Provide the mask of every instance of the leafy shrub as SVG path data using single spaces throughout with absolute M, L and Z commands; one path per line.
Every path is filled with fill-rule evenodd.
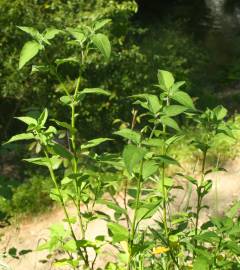
M 49 178 L 44 177 L 39 175 L 36 175 L 21 183 L 18 181 L 5 178 L 1 177 L 1 189 L 0 198 L 1 220 L 9 222 L 12 217 L 16 218 L 17 217 L 25 216 L 30 214 L 32 215 L 40 213 L 47 210 L 53 205 L 52 201 L 49 197 L 49 192 L 52 187 L 52 183 Z
M 104 246 L 109 244 L 117 250 L 116 261 L 107 261 L 104 269 L 129 270 L 144 269 L 169 270 L 194 268 L 194 270 L 225 269 L 239 269 L 240 243 L 239 230 L 240 232 L 239 201 L 222 217 L 211 217 L 205 224 L 200 222 L 202 211 L 205 207 L 203 200 L 212 188 L 212 181 L 208 177 L 208 173 L 220 169 L 216 166 L 207 169 L 206 164 L 209 154 L 219 137 L 236 139 L 233 125 L 226 121 L 227 111 L 223 106 L 199 111 L 188 93 L 181 90 L 185 82 L 176 80 L 170 72 L 158 69 L 155 93 L 141 93 L 130 96 L 134 106 L 131 126 L 122 128 L 114 132 L 114 136 L 120 136 L 125 143 L 122 153 L 97 153 L 92 150 L 107 142 L 111 143 L 112 139 L 107 137 L 94 138 L 83 143 L 77 139 L 76 119 L 81 116 L 77 112 L 87 98 L 96 95 L 111 99 L 111 93 L 101 88 L 87 88 L 82 80 L 82 70 L 80 64 L 77 78 L 72 82 L 58 74 L 57 62 L 53 61 L 40 66 L 33 66 L 38 72 L 46 70 L 60 82 L 62 95 L 58 98 L 70 116 L 66 122 L 58 119 L 51 119 L 52 125 L 48 125 L 49 111 L 45 108 L 37 118 L 30 115 L 16 118 L 28 126 L 26 131 L 11 138 L 8 143 L 20 141 L 33 141 L 31 149 L 35 150 L 31 158 L 24 159 L 26 162 L 48 168 L 53 187 L 50 191 L 50 197 L 61 205 L 65 215 L 62 223 L 52 225 L 50 229 L 50 240 L 39 246 L 39 250 L 49 250 L 49 258 L 53 257 L 55 266 L 67 266 L 73 269 L 96 269 L 96 261 Z M 30 35 L 30 39 L 22 48 L 19 64 L 20 69 L 41 52 L 47 51 L 53 39 L 59 35 L 68 35 L 79 52 L 80 63 L 84 63 L 88 58 L 98 60 L 97 52 L 108 61 L 111 53 L 111 45 L 107 36 L 102 29 L 110 20 L 100 20 L 88 25 L 60 30 L 55 28 L 47 29 L 40 33 L 35 28 L 21 27 L 23 31 Z M 182 171 L 181 164 L 172 156 L 171 151 L 185 135 L 180 124 L 180 118 L 188 119 L 202 132 L 189 142 L 199 154 L 201 168 L 198 178 Z M 189 206 L 180 212 L 171 212 L 171 204 L 174 200 L 173 189 L 180 187 L 175 184 L 176 174 L 169 174 L 168 167 L 180 167 L 177 176 L 193 185 L 196 198 L 195 207 Z M 103 220 L 108 226 L 108 235 L 97 235 L 94 240 L 89 240 L 86 233 L 90 223 L 95 220 Z M 66 206 L 71 202 L 75 206 L 77 215 L 72 218 Z M 96 209 L 96 203 L 113 210 L 113 215 Z M 72 62 L 70 57 L 57 60 Z M 58 251 L 62 254 L 61 259 L 54 256 Z M 63 142 L 64 134 L 68 142 Z M 75 223 L 79 232 L 74 230 Z M 118 202 L 121 194 L 122 202 Z M 150 221 L 146 226 L 144 221 Z
M 13 195 L 10 202 L 11 208 L 11 215 L 19 215 L 23 214 L 24 215 L 32 214 L 32 215 L 40 213 L 50 208 L 54 204 L 49 196 L 49 193 L 52 187 L 52 183 L 49 178 L 45 178 L 40 176 L 33 176 L 33 177 L 19 186 L 13 190 Z

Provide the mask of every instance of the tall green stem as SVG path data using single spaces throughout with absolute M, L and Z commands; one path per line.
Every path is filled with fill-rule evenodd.
M 59 195 L 59 197 L 67 222 L 72 236 L 75 242 L 77 242 L 77 239 L 75 234 L 73 230 L 69 215 L 66 208 L 63 198 L 62 192 L 57 183 L 56 177 L 54 172 L 51 160 L 46 150 L 44 152 L 49 164 L 49 166 L 48 167 L 51 178 Z M 78 251 L 79 255 L 84 262 L 87 263 L 86 259 L 83 254 L 81 249 L 79 247 Z
M 165 235 L 168 242 L 168 232 L 167 215 L 167 198 L 166 194 L 165 179 L 165 166 L 163 163 L 162 174 L 162 184 L 163 200 L 163 220 Z
M 202 193 L 202 187 L 205 177 L 205 169 L 207 153 L 207 151 L 206 149 L 203 153 L 203 158 L 201 172 L 201 179 L 200 183 L 197 188 L 197 204 L 196 215 L 195 232 L 195 237 L 198 233 L 198 230 L 200 214 L 201 209 L 202 205 L 202 198 L 203 200 Z M 195 240 L 195 248 L 197 245 L 197 240 Z
M 80 76 L 78 77 L 76 85 L 72 102 L 71 107 L 71 126 L 72 130 L 71 135 L 71 140 L 73 155 L 74 155 L 73 162 L 73 173 L 76 174 L 78 173 L 78 161 L 76 145 L 76 141 L 75 124 L 76 117 L 75 112 L 76 103 L 76 98 L 79 91 L 80 83 Z M 81 234 L 81 235 L 84 240 L 85 237 L 85 231 L 82 217 L 81 208 L 81 186 L 79 189 L 79 185 L 77 180 L 75 180 L 75 188 L 77 197 L 76 199 L 77 213 L 80 226 Z M 84 248 L 85 256 L 88 265 L 89 265 L 88 256 L 88 254 L 86 248 Z
M 137 217 L 139 206 L 140 199 L 141 195 L 142 185 L 142 178 L 143 164 L 143 160 L 142 160 L 140 165 L 140 169 L 139 176 L 137 180 L 137 192 L 136 203 L 133 220 L 129 237 L 129 256 L 128 261 L 127 270 L 131 270 L 133 250 L 134 241 L 135 235 L 137 228 Z
M 162 173 L 162 184 L 163 202 L 163 219 L 164 229 L 167 242 L 168 240 L 168 232 L 167 215 L 167 197 L 165 183 L 165 172 L 166 168 L 164 163 L 163 162 Z M 164 124 L 163 126 L 164 143 L 163 148 L 163 155 L 166 155 L 167 149 L 166 151 L 165 139 L 166 127 Z

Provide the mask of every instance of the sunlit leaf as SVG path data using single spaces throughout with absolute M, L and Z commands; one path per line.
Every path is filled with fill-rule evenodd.
M 164 70 L 158 70 L 158 79 L 159 87 L 165 91 L 169 91 L 172 86 L 173 86 L 174 82 L 174 78 L 172 74 L 172 73 L 169 72 Z
M 135 143 L 138 144 L 140 143 L 141 138 L 141 134 L 137 132 L 127 128 L 123 128 L 125 129 L 122 129 L 113 133 L 116 135 L 118 135 L 125 138 L 126 139 L 130 140 Z
M 33 40 L 34 41 L 29 41 L 25 43 L 22 49 L 20 54 L 19 65 L 19 69 L 20 69 L 35 56 L 38 54 L 39 50 L 43 49 L 42 48 L 42 46 L 37 42 Z
M 100 34 L 94 34 L 91 39 L 93 43 L 98 49 L 107 60 L 110 58 L 111 50 L 111 45 L 107 36 L 99 33 Z

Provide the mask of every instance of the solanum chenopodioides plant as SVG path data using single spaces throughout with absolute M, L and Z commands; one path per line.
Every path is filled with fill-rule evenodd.
M 77 139 L 78 131 L 76 125 L 76 120 L 79 116 L 76 109 L 82 104 L 87 96 L 93 94 L 109 96 L 109 92 L 100 88 L 87 88 L 81 89 L 81 84 L 82 66 L 91 53 L 97 50 L 108 60 L 111 52 L 111 46 L 107 36 L 99 31 L 110 20 L 95 21 L 92 26 L 82 25 L 76 28 L 69 28 L 65 30 L 61 30 L 52 28 L 47 29 L 42 33 L 31 27 L 18 27 L 22 30 L 30 35 L 32 40 L 27 42 L 23 47 L 20 55 L 19 66 L 20 69 L 42 51 L 43 60 L 45 57 L 45 52 L 51 44 L 51 40 L 57 35 L 68 35 L 70 43 L 77 47 L 79 53 L 78 57 L 69 56 L 68 58 L 60 59 L 56 59 L 54 63 L 49 63 L 48 59 L 46 65 L 38 66 L 33 66 L 32 72 L 48 72 L 58 80 L 64 95 L 60 97 L 60 102 L 66 107 L 69 112 L 69 122 L 65 122 L 60 119 L 51 119 L 52 125 L 49 125 L 48 110 L 44 109 L 41 115 L 37 118 L 28 116 L 16 117 L 27 125 L 27 129 L 25 133 L 19 134 L 12 137 L 8 142 L 12 142 L 24 140 L 34 140 L 34 144 L 36 151 L 40 156 L 27 159 L 25 161 L 42 166 L 47 167 L 55 187 L 52 191 L 50 195 L 52 199 L 58 201 L 62 206 L 65 216 L 64 222 L 68 225 L 67 228 L 62 224 L 54 225 L 51 229 L 51 239 L 46 243 L 40 246 L 39 249 L 48 249 L 51 253 L 57 250 L 63 251 L 65 256 L 58 260 L 56 258 L 56 265 L 62 266 L 66 265 L 70 266 L 74 269 L 94 269 L 96 258 L 99 252 L 99 248 L 105 243 L 104 237 L 99 237 L 93 242 L 86 238 L 86 232 L 90 221 L 98 218 L 93 209 L 99 194 L 103 192 L 101 183 L 98 178 L 91 181 L 91 177 L 80 165 L 80 160 L 84 155 L 86 156 L 92 148 L 110 139 L 107 138 L 97 138 L 80 145 Z M 58 68 L 61 63 L 73 61 L 79 63 L 79 74 L 70 88 L 58 72 Z M 62 145 L 58 137 L 60 131 L 64 130 L 69 137 L 68 146 Z M 76 208 L 77 218 L 70 216 L 66 205 L 68 201 L 72 201 Z M 94 249 L 96 255 L 92 258 L 89 258 L 89 249 Z M 65 169 L 65 173 L 58 172 L 58 169 L 64 165 Z M 79 228 L 77 232 L 73 228 L 77 223 Z
M 126 128 L 120 130 L 114 133 L 126 139 L 128 143 L 125 147 L 122 154 L 124 174 L 128 178 L 126 186 L 127 191 L 124 194 L 124 206 L 119 205 L 114 208 L 117 214 L 115 222 L 111 222 L 109 226 L 113 239 L 113 244 L 122 241 L 122 247 L 119 254 L 122 261 L 122 265 L 126 265 L 127 269 L 144 269 L 148 260 L 152 255 L 152 250 L 154 246 L 153 242 L 149 241 L 148 235 L 148 231 L 144 230 L 141 225 L 144 220 L 151 219 L 156 212 L 161 208 L 161 222 L 162 232 L 161 237 L 163 249 L 169 250 L 170 259 L 178 268 L 178 260 L 175 256 L 175 250 L 170 248 L 170 242 L 176 239 L 172 232 L 170 216 L 168 205 L 170 201 L 169 191 L 173 185 L 173 179 L 167 175 L 166 168 L 170 165 L 175 165 L 179 166 L 179 164 L 173 157 L 169 156 L 169 150 L 171 146 L 179 140 L 182 136 L 180 127 L 177 122 L 178 116 L 182 114 L 191 113 L 196 111 L 195 107 L 190 96 L 185 92 L 179 89 L 185 82 L 175 82 L 173 75 L 169 71 L 158 70 L 158 84 L 157 86 L 160 90 L 158 95 L 148 94 L 141 94 L 133 96 L 132 99 L 137 99 L 133 104 L 138 105 L 145 111 L 141 116 L 142 121 L 148 124 L 137 131 L 132 129 Z M 124 219 L 125 213 L 132 209 L 132 214 L 128 216 L 126 221 L 127 229 L 119 224 L 119 220 Z
M 184 82 L 175 82 L 172 74 L 161 69 L 158 73 L 159 84 L 156 86 L 161 89 L 160 95 L 146 94 L 141 94 L 131 97 L 138 100 L 133 103 L 142 107 L 144 111 L 140 117 L 147 125 L 141 127 L 138 131 L 126 128 L 119 130 L 114 134 L 124 137 L 128 142 L 123 151 L 122 156 L 124 175 L 128 178 L 124 195 L 124 204 L 122 205 L 115 199 L 114 206 L 107 201 L 106 205 L 115 210 L 115 221 L 108 224 L 113 238 L 113 242 L 120 250 L 120 257 L 119 269 L 147 269 L 187 269 L 193 265 L 195 269 L 214 267 L 221 264 L 218 260 L 222 243 L 227 240 L 208 231 L 208 222 L 200 229 L 200 212 L 205 206 L 201 203 L 212 187 L 212 181 L 206 177 L 210 170 L 206 168 L 207 153 L 212 147 L 217 136 L 221 134 L 232 136 L 232 130 L 224 120 L 227 113 L 225 107 L 219 106 L 212 110 L 208 109 L 202 114 L 196 110 L 191 97 L 180 89 Z M 170 204 L 173 199 L 171 192 L 174 187 L 174 179 L 166 170 L 169 165 L 180 165 L 177 160 L 170 156 L 170 150 L 183 136 L 177 120 L 180 115 L 184 115 L 198 122 L 198 127 L 202 132 L 198 139 L 192 142 L 202 153 L 200 178 L 196 179 L 191 176 L 185 176 L 188 181 L 195 185 L 197 194 L 196 211 L 188 211 L 177 213 L 172 213 Z M 149 226 L 145 226 L 143 220 L 152 219 L 158 210 L 160 210 L 160 216 L 155 216 L 159 228 L 158 230 L 151 220 Z M 216 252 L 210 256 L 206 256 L 209 251 L 209 243 L 215 243 L 216 237 L 219 241 L 214 248 Z M 127 228 L 119 224 L 120 220 L 125 221 Z M 131 208 L 132 214 L 125 217 Z M 112 164 L 116 164 L 116 160 L 112 160 Z M 120 168 L 120 162 L 116 167 Z M 121 246 L 117 245 L 121 240 Z

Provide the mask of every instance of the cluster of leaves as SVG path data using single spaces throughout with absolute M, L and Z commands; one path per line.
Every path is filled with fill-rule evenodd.
M 53 38 L 58 35 L 68 35 L 72 38 L 68 42 L 75 46 L 79 54 L 77 59 L 68 56 L 40 66 L 36 65 L 31 69 L 35 72 L 46 72 L 57 79 L 62 87 L 58 90 L 64 93 L 58 98 L 70 116 L 66 122 L 61 119 L 49 119 L 47 108 L 37 118 L 29 115 L 16 118 L 27 125 L 26 132 L 14 136 L 7 142 L 32 141 L 30 148 L 35 151 L 34 156 L 23 160 L 29 163 L 47 168 L 51 178 L 53 186 L 50 192 L 50 197 L 61 205 L 65 215 L 63 222 L 53 225 L 50 230 L 50 240 L 40 245 L 38 250 L 49 250 L 49 258 L 53 258 L 55 266 L 67 266 L 73 269 L 96 269 L 98 257 L 102 255 L 105 246 L 112 245 L 117 251 L 116 260 L 106 262 L 104 269 L 112 270 L 161 269 L 165 270 L 184 269 L 191 267 L 195 270 L 202 269 L 239 269 L 240 242 L 239 231 L 238 203 L 222 218 L 212 218 L 204 224 L 200 225 L 201 213 L 204 208 L 203 199 L 211 191 L 212 181 L 208 178 L 209 168 L 205 169 L 209 150 L 213 147 L 215 139 L 220 135 L 234 138 L 232 127 L 225 120 L 228 111 L 222 106 L 202 112 L 197 109 L 189 94 L 182 90 L 185 81 L 177 82 L 169 71 L 159 70 L 157 76 L 156 94 L 143 93 L 131 96 L 139 110 L 133 110 L 133 118 L 130 128 L 124 127 L 114 133 L 116 137 L 122 137 L 126 144 L 121 154 L 97 154 L 92 149 L 112 139 L 103 137 L 92 139 L 80 145 L 77 139 L 79 131 L 76 127 L 76 119 L 83 116 L 77 112 L 88 96 L 99 95 L 111 98 L 111 93 L 101 88 L 86 88 L 82 80 L 82 71 L 81 64 L 94 57 L 97 62 L 96 51 L 107 60 L 110 56 L 111 46 L 107 36 L 101 30 L 110 20 L 100 20 L 89 26 L 84 24 L 79 27 L 60 30 L 55 28 L 48 29 L 41 33 L 34 28 L 20 27 L 24 31 L 31 35 L 32 40 L 25 43 L 20 55 L 19 67 L 21 68 L 42 51 L 48 50 Z M 188 206 L 185 211 L 172 213 L 171 205 L 174 200 L 173 190 L 178 187 L 175 184 L 175 175 L 168 174 L 167 167 L 172 166 L 181 167 L 178 161 L 172 157 L 170 151 L 181 139 L 184 134 L 179 123 L 181 118 L 186 118 L 201 127 L 205 132 L 191 143 L 201 154 L 201 173 L 199 178 L 181 173 L 177 175 L 192 185 L 197 198 L 195 207 Z M 58 65 L 67 61 L 78 63 L 78 75 L 72 84 L 59 72 Z M 93 239 L 87 238 L 88 225 L 97 220 L 104 221 L 108 229 L 108 235 L 98 235 Z M 66 206 L 70 202 L 76 207 L 76 216 L 71 216 Z M 114 214 L 110 216 L 109 211 L 99 211 L 97 205 L 108 207 Z M 123 190 L 119 193 L 119 181 L 121 181 Z M 82 161 L 87 159 L 86 166 Z
M 95 18 L 110 18 L 113 23 L 109 24 L 104 32 L 109 34 L 114 48 L 111 58 L 107 66 L 104 62 L 95 65 L 96 56 L 89 57 L 82 67 L 82 82 L 87 86 L 97 84 L 106 89 L 112 89 L 112 98 L 105 101 L 98 97 L 91 97 L 91 102 L 86 102 L 79 109 L 84 118 L 77 121 L 77 126 L 87 126 L 81 133 L 81 138 L 89 138 L 96 132 L 105 136 L 112 127 L 112 122 L 117 118 L 127 121 L 131 115 L 127 109 L 131 103 L 126 97 L 137 93 L 140 88 L 147 93 L 149 84 L 153 83 L 155 71 L 159 66 L 173 70 L 178 78 L 186 80 L 189 90 L 192 78 L 196 79 L 196 69 L 200 70 L 204 61 L 204 54 L 187 34 L 183 33 L 180 26 L 174 24 L 152 25 L 151 31 L 142 26 L 140 22 L 132 19 L 137 10 L 137 4 L 133 0 L 117 1 L 98 0 L 94 1 L 78 1 L 72 0 L 67 2 L 58 0 L 50 1 L 6 1 L 2 0 L 0 8 L 2 13 L 1 22 L 2 27 L 1 32 L 1 49 L 2 58 L 6 60 L 0 66 L 1 72 L 0 76 L 1 94 L 1 109 L 5 118 L 0 119 L 1 139 L 6 138 L 22 129 L 22 125 L 11 119 L 13 115 L 28 111 L 34 111 L 35 107 L 43 109 L 47 104 L 51 109 L 51 115 L 57 118 L 59 114 L 64 119 L 68 118 L 65 111 L 53 101 L 58 94 L 58 89 L 61 87 L 55 77 L 48 74 L 44 75 L 37 73 L 30 77 L 28 68 L 24 68 L 21 73 L 17 72 L 17 58 L 19 54 L 20 44 L 26 41 L 26 36 L 21 34 L 16 25 L 32 25 L 42 33 L 49 26 L 59 29 L 78 26 L 83 22 L 91 26 Z M 46 57 L 52 62 L 59 58 L 73 57 L 71 62 L 66 61 L 59 66 L 59 74 L 68 78 L 70 85 L 77 75 L 78 66 L 74 58 L 78 58 L 78 53 L 74 45 L 67 42 L 69 36 L 60 35 L 54 39 L 44 58 L 37 58 L 35 64 L 40 66 L 46 63 Z M 34 49 L 44 53 L 39 45 Z M 112 76 L 109 77 L 109 70 Z M 48 45 L 43 41 L 43 45 Z
M 8 1 L 2 0 L 0 8 L 2 16 L 1 21 L 2 28 L 0 41 L 1 51 L 1 57 L 6 60 L 0 64 L 1 71 L 0 78 L 1 91 L 0 96 L 2 115 L 6 115 L 0 120 L 1 136 L 1 140 L 13 132 L 17 132 L 23 128 L 12 121 L 12 116 L 24 110 L 31 111 L 36 107 L 43 109 L 46 104 L 51 105 L 52 115 L 63 114 L 64 112 L 52 101 L 56 95 L 58 81 L 50 75 L 44 76 L 37 74 L 30 76 L 28 70 L 24 68 L 21 73 L 17 72 L 17 59 L 19 55 L 20 44 L 26 41 L 26 36 L 19 34 L 20 32 L 16 25 L 32 25 L 37 29 L 41 30 L 46 29 L 46 25 L 56 28 L 74 28 L 84 22 L 92 24 L 95 18 L 100 19 L 104 17 L 108 17 L 114 21 L 114 25 L 109 25 L 106 31 L 113 37 L 117 49 L 122 44 L 124 39 L 130 30 L 129 25 L 130 23 L 129 18 L 137 11 L 137 6 L 135 2 L 131 0 L 123 1 L 108 1 L 104 0 L 90 1 L 89 2 L 72 0 L 67 2 L 58 0 L 50 1 L 38 1 L 34 0 L 28 1 Z M 55 39 L 46 55 L 50 62 L 59 58 L 64 58 L 65 56 L 78 57 L 74 44 L 66 42 L 69 36 L 65 36 L 65 41 L 63 34 L 60 37 Z M 78 65 L 74 65 L 74 58 L 72 63 L 67 62 L 62 62 L 60 68 L 67 77 L 71 80 L 77 74 Z M 89 58 L 84 64 L 83 81 L 91 85 L 95 80 L 91 66 L 94 56 L 93 59 Z M 35 53 L 39 50 L 43 51 L 42 46 L 46 45 L 49 39 L 41 40 L 39 45 L 33 42 L 29 43 L 25 46 L 35 46 Z M 123 50 L 122 56 L 126 59 L 131 52 L 131 47 L 127 50 Z M 105 110 L 107 105 L 100 107 L 98 100 L 96 98 L 96 110 Z M 107 85 L 106 81 L 107 77 L 103 75 L 98 85 Z M 39 34 L 35 33 L 35 40 L 43 38 Z M 36 63 L 41 67 L 42 61 L 40 57 Z M 104 63 L 97 68 L 101 70 L 104 68 Z M 86 108 L 81 110 L 87 115 Z M 92 117 L 89 116 L 89 122 L 92 122 Z M 118 61 L 117 54 L 114 61 Z M 81 137 L 87 137 L 83 133 Z M 64 41 L 65 46 L 62 45 Z

